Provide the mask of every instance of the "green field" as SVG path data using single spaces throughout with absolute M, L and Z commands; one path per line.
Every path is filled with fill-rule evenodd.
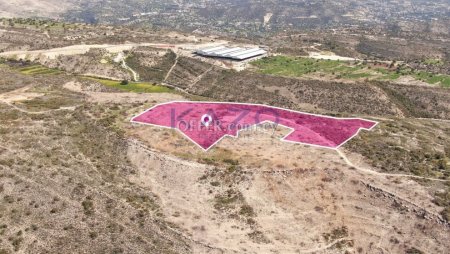
M 126 85 L 122 85 L 120 81 L 111 80 L 92 77 L 83 77 L 86 79 L 96 81 L 106 86 L 129 92 L 144 93 L 169 93 L 174 92 L 174 89 L 146 82 L 130 82 Z M 58 74 L 63 73 L 62 71 L 55 69 L 48 68 L 41 65 L 31 65 L 25 67 L 17 68 L 21 73 L 27 75 L 45 75 Z
M 425 64 L 430 65 L 442 65 L 445 63 L 441 62 L 443 61 L 439 59 L 435 59 L 429 58 L 431 59 L 427 59 L 423 61 Z
M 398 70 L 392 70 L 385 68 L 373 68 L 364 62 L 354 63 L 332 60 L 322 60 L 300 57 L 278 56 L 264 58 L 251 63 L 258 68 L 260 72 L 266 74 L 293 77 L 298 77 L 316 75 L 331 75 L 338 79 L 346 79 L 353 80 L 358 79 L 381 80 L 395 80 L 402 76 L 411 76 L 418 80 L 432 84 L 439 84 L 444 87 L 450 87 L 450 75 L 434 74 L 422 71 L 416 71 L 405 67 Z
M 439 83 L 443 86 L 446 87 L 450 87 L 450 76 L 448 75 L 442 75 L 429 73 L 422 71 L 414 73 L 414 77 L 419 80 L 426 82 L 430 84 L 435 84 Z
M 254 62 L 252 64 L 260 68 L 261 72 L 266 74 L 288 76 L 297 77 L 313 73 L 322 73 L 331 74 L 336 73 L 349 75 L 350 74 L 361 69 L 358 65 L 353 67 L 348 66 L 344 63 L 337 61 L 333 61 L 319 60 L 297 57 L 278 56 L 274 57 L 264 58 Z
M 22 67 L 24 68 L 19 68 L 19 70 L 22 74 L 31 75 L 39 75 L 54 74 L 58 74 L 62 73 L 61 71 L 57 69 L 53 69 L 45 67 L 41 65 L 30 65 L 32 66 Z
M 111 87 L 125 91 L 129 92 L 144 93 L 170 93 L 174 92 L 174 89 L 163 86 L 153 84 L 145 82 L 131 82 L 126 85 L 122 85 L 120 81 L 117 81 L 97 78 L 91 77 L 86 77 L 86 79 L 96 81 L 106 86 Z

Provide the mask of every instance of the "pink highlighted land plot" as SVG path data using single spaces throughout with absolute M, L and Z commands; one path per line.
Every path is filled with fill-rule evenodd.
M 237 137 L 240 130 L 249 128 L 265 122 L 271 122 L 293 129 L 290 133 L 281 140 L 285 141 L 336 149 L 357 135 L 361 129 L 371 130 L 378 122 L 355 118 L 340 118 L 304 113 L 265 105 L 251 104 L 211 102 L 171 102 L 154 106 L 145 112 L 133 118 L 132 122 L 177 129 L 193 142 L 205 150 L 209 149 L 226 136 Z

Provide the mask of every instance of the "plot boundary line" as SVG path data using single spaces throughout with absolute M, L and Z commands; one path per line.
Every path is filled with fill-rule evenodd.
M 279 123 L 274 123 L 276 124 L 284 127 L 291 130 L 287 135 L 280 139 L 280 141 L 289 143 L 300 144 L 308 146 L 337 150 L 341 147 L 359 134 L 361 130 L 365 130 L 370 131 L 374 129 L 379 123 L 378 121 L 363 119 L 364 118 L 343 118 L 298 111 L 274 106 L 270 106 L 263 104 L 249 103 L 227 102 L 201 101 L 200 102 L 194 101 L 169 101 L 171 102 L 160 103 L 155 105 L 141 113 L 133 117 L 130 121 L 132 123 L 140 124 L 158 127 L 168 129 L 174 129 L 181 133 L 185 137 L 193 143 L 199 147 L 205 152 L 209 151 L 212 148 L 217 145 L 220 141 L 226 137 L 231 137 L 235 139 L 239 139 L 239 132 L 247 130 L 255 126 L 267 123 L 273 123 L 275 122 L 270 121 L 266 120 L 259 123 L 248 126 L 248 127 L 237 130 L 236 136 L 228 134 L 223 135 L 222 137 L 212 144 L 207 148 L 204 148 L 199 144 L 188 136 L 178 128 L 169 127 L 165 126 L 137 121 L 133 120 L 144 114 L 157 107 L 174 103 L 201 104 L 223 104 L 240 105 L 261 106 L 269 108 L 281 110 L 313 116 L 339 120 L 358 120 L 370 122 L 374 124 L 371 128 L 366 128 L 360 127 L 356 133 L 337 146 L 335 147 L 330 147 L 318 145 L 302 142 L 288 140 L 284 139 L 296 131 L 295 129 L 285 125 Z

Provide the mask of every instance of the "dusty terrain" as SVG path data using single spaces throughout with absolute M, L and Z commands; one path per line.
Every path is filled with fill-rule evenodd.
M 56 81 L 17 89 L 2 95 L 2 103 L 8 95 L 14 94 L 16 106 L 25 110 L 19 111 L 7 104 L 2 105 L 2 196 L 8 205 L 3 207 L 3 249 L 27 252 L 70 250 L 109 250 L 115 252 L 150 252 L 164 249 L 168 252 L 223 253 L 331 253 L 342 252 L 369 253 L 386 251 L 403 252 L 414 248 L 439 253 L 446 252 L 449 226 L 439 215 L 441 209 L 431 202 L 429 188 L 441 184 L 434 180 L 430 181 L 431 186 L 425 187 L 411 177 L 378 173 L 354 154 L 344 148 L 339 152 L 280 142 L 279 138 L 288 130 L 265 128 L 241 133 L 240 139 L 228 138 L 219 143 L 218 147 L 205 154 L 174 131 L 145 126 L 133 125 L 128 121 L 131 115 L 155 103 L 181 99 L 179 95 L 161 94 L 134 94 L 99 91 L 75 81 Z M 42 103 L 39 114 L 30 113 L 24 103 L 64 88 L 63 99 L 76 98 L 81 105 L 74 110 L 44 109 Z M 54 230 L 61 232 L 57 238 L 50 239 Z M 11 156 L 21 150 L 22 157 Z M 36 91 L 46 91 L 43 95 Z
M 447 240 L 447 233 L 432 234 L 438 242 L 426 240 L 433 225 L 446 231 L 446 226 L 440 224 L 433 219 L 426 220 L 422 233 L 417 234 L 416 228 L 420 225 L 411 222 L 409 218 L 417 217 L 421 208 L 406 202 L 398 196 L 408 197 L 426 195 L 426 191 L 410 180 L 402 179 L 395 187 L 394 198 L 384 193 L 393 191 L 388 188 L 381 190 L 375 188 L 393 184 L 391 179 L 360 173 L 340 163 L 339 155 L 328 155 L 335 160 L 331 169 L 327 163 L 315 163 L 312 167 L 307 163 L 286 169 L 273 167 L 249 168 L 244 165 L 236 172 L 223 172 L 216 168 L 204 169 L 186 162 L 178 162 L 176 166 L 172 165 L 176 159 L 166 158 L 162 164 L 159 158 L 150 152 L 143 152 L 135 147 L 130 147 L 131 157 L 137 160 L 142 169 L 136 178 L 137 183 L 150 186 L 161 195 L 168 217 L 194 239 L 222 249 L 225 253 L 232 252 L 266 253 L 270 252 L 287 253 L 299 252 L 304 253 L 334 253 L 347 250 L 371 253 L 388 249 L 399 252 L 414 246 L 420 249 L 427 249 L 442 253 L 448 248 L 433 249 Z M 146 163 L 159 165 L 157 171 L 147 170 Z M 234 201 L 221 205 L 223 195 Z M 419 187 L 412 196 L 408 190 L 415 187 Z M 398 211 L 389 211 L 400 203 Z M 304 155 L 310 155 L 312 149 L 308 148 Z M 412 233 L 417 242 L 410 242 Z M 338 235 L 335 231 L 343 228 L 343 232 Z M 323 236 L 328 233 L 332 233 L 330 239 Z M 247 207 L 252 207 L 251 212 L 246 212 Z M 428 210 L 432 204 L 425 204 Z M 297 148 L 298 153 L 305 148 Z M 346 189 L 344 194 L 338 189 Z
M 204 60 L 187 53 L 196 48 L 223 42 L 220 38 L 136 30 L 136 39 L 127 38 L 128 28 L 82 27 L 42 31 L 28 24 L 24 27 L 5 28 L 0 34 L 4 56 L 15 60 L 0 59 L 0 253 L 327 253 L 447 253 L 450 248 L 450 148 L 450 93 L 448 88 L 414 83 L 398 84 L 387 81 L 339 81 L 326 79 L 298 78 L 262 74 L 251 68 L 238 72 L 223 61 Z M 130 118 L 156 104 L 175 100 L 212 100 L 261 103 L 314 113 L 336 116 L 356 116 L 379 121 L 380 125 L 370 132 L 365 131 L 337 151 L 279 141 L 289 130 L 268 125 L 241 132 L 238 139 L 227 137 L 209 152 L 203 152 L 176 131 L 131 123 Z M 88 74 L 113 80 L 131 79 L 132 73 L 113 59 L 123 53 L 124 60 L 143 80 L 174 88 L 168 90 L 156 89 L 146 93 L 133 90 L 132 84 L 113 86 L 80 76 Z M 70 33 L 69 29 L 81 37 L 60 39 Z M 43 72 L 30 72 L 28 67 L 41 67 Z M 42 35 L 35 44 L 30 42 L 36 34 Z M 106 29 L 104 34 L 92 32 L 96 30 Z

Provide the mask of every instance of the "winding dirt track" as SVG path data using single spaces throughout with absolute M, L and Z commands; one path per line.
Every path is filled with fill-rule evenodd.
M 356 169 L 364 172 L 367 173 L 380 176 L 402 177 L 403 177 L 419 179 L 434 181 L 445 182 L 449 182 L 450 180 L 447 180 L 432 178 L 418 176 L 405 174 L 394 174 L 378 172 L 370 169 L 361 167 L 356 165 L 350 161 L 343 151 L 340 149 L 337 150 L 338 153 L 346 163 L 348 166 L 356 168 Z
M 179 56 L 176 51 L 173 52 L 176 54 L 176 58 L 174 63 L 169 70 L 165 77 L 163 81 L 165 82 L 170 76 L 174 68 L 177 66 L 178 62 Z

